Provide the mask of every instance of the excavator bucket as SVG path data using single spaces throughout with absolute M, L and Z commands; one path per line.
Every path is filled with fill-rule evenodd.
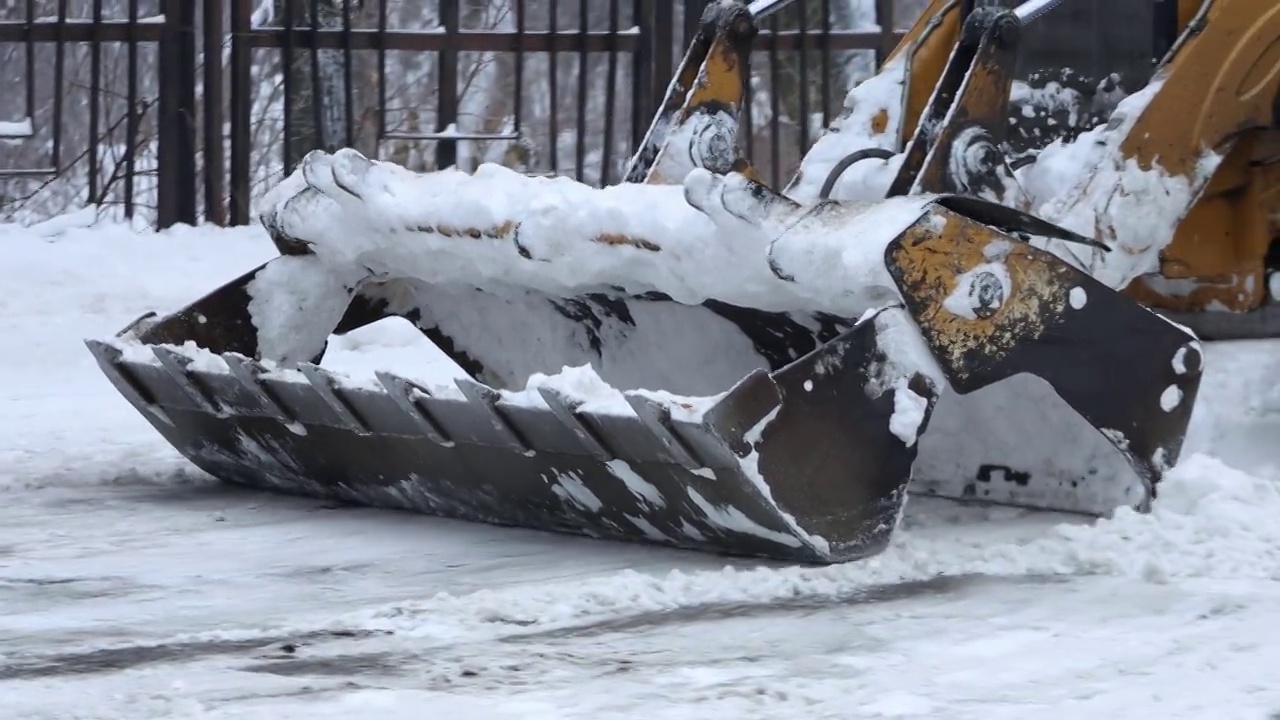
M 1083 238 L 998 205 L 959 197 L 897 197 L 870 204 L 833 202 L 801 205 L 738 173 L 692 172 L 682 187 L 632 184 L 596 189 L 568 181 L 525 177 L 499 168 L 417 174 L 345 151 L 313 154 L 266 199 L 263 220 L 282 255 L 164 318 L 149 317 L 89 347 L 116 388 L 189 460 L 218 478 L 251 486 L 461 519 L 801 562 L 840 562 L 866 557 L 886 547 L 910 492 L 1100 514 L 1122 504 L 1143 509 L 1179 450 L 1200 377 L 1195 338 L 1025 240 L 1034 235 L 1081 243 Z M 343 374 L 324 367 L 327 339 L 392 315 L 406 318 L 453 361 L 453 373 Z
M 915 449 L 895 436 L 890 423 L 901 403 L 913 403 L 911 422 L 924 424 L 937 393 L 921 375 L 903 387 L 874 392 L 874 365 L 887 318 L 878 314 L 857 322 L 831 321 L 819 338 L 785 317 L 745 308 L 606 296 L 558 298 L 528 293 L 518 307 L 481 299 L 471 320 L 481 327 L 512 327 L 545 311 L 574 313 L 586 324 L 629 325 L 642 333 L 671 324 L 737 326 L 778 354 L 779 361 L 723 385 L 716 394 L 681 396 L 633 391 L 602 400 L 544 386 L 517 397 L 474 379 L 456 379 L 453 393 L 380 371 L 374 383 L 356 382 L 308 362 L 287 371 L 255 359 L 262 353 L 248 305 L 249 288 L 266 270 L 259 268 L 165 319 L 129 330 L 115 341 L 88 344 L 110 379 L 167 440 L 198 466 L 218 478 L 253 486 L 476 521 L 810 562 L 847 560 L 878 552 L 888 540 L 902 507 Z M 347 323 L 380 315 L 376 291 L 354 296 Z M 676 350 L 684 362 L 732 366 L 710 345 L 701 359 Z M 537 342 L 537 337 L 507 337 L 514 348 Z M 477 360 L 460 347 L 454 357 L 475 367 Z M 786 341 L 768 336 L 773 333 L 800 334 Z

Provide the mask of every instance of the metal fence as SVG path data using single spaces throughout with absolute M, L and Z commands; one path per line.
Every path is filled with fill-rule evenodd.
M 592 184 L 617 183 L 698 25 L 704 0 L 7 0 L 0 0 L 0 219 L 34 220 L 85 205 L 166 227 L 176 223 L 248 224 L 256 197 L 311 149 L 348 147 L 419 170 L 497 162 L 533 174 L 564 174 Z M 793 170 L 803 152 L 838 109 L 850 82 L 870 72 L 901 35 L 891 0 L 798 0 L 764 21 L 753 58 L 753 95 L 743 128 L 746 151 L 776 185 Z

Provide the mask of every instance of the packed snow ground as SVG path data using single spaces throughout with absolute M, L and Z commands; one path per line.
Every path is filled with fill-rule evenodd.
M 158 234 L 64 223 L 45 232 L 0 227 L 0 532 L 0 718 L 249 718 L 664 718 L 946 717 L 951 718 L 1268 718 L 1280 711 L 1280 469 L 1279 353 L 1266 342 L 1213 344 L 1189 446 L 1152 514 L 1092 523 L 1002 510 L 976 511 L 914 499 L 894 547 L 870 561 L 826 568 L 797 568 L 356 509 L 223 487 L 192 470 L 106 382 L 82 343 L 84 337 L 106 337 L 147 310 L 171 310 L 275 254 L 261 230 L 180 230 Z M 373 351 L 397 365 L 427 358 L 423 339 L 402 324 L 383 323 L 336 341 L 330 365 L 359 370 Z

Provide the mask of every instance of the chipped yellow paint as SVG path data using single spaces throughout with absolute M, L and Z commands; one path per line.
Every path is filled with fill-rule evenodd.
M 870 130 L 872 134 L 877 135 L 883 134 L 888 128 L 889 117 L 888 110 L 881 108 L 872 118 L 870 124 Z
M 889 262 L 899 273 L 901 289 L 914 309 L 919 328 L 934 341 L 945 365 L 954 368 L 959 377 L 966 377 L 966 358 L 976 354 L 997 360 L 1025 340 L 1037 338 L 1069 309 L 1069 293 L 1076 284 L 1066 265 L 1045 262 L 1028 246 L 992 228 L 937 206 L 906 231 L 890 252 Z M 943 304 L 957 288 L 961 275 L 986 263 L 1002 263 L 1008 272 L 1011 288 L 999 306 L 986 317 L 969 318 L 950 312 Z
M 461 228 L 445 225 L 421 225 L 414 228 L 419 232 L 428 233 L 450 238 L 459 238 L 499 240 L 513 239 L 518 233 L 520 225 L 514 221 L 508 220 L 492 227 L 482 228 L 473 227 Z M 613 246 L 627 246 L 646 251 L 659 252 L 662 246 L 650 240 L 621 233 L 606 232 L 592 237 L 590 241 L 597 244 Z
M 628 246 L 643 250 L 654 252 L 660 251 L 661 247 L 655 243 L 646 239 L 633 237 L 618 233 L 604 233 L 591 238 L 593 242 L 600 244 L 615 246 Z
M 489 228 L 457 228 L 447 225 L 421 225 L 414 228 L 420 232 L 440 235 L 446 237 L 467 237 L 473 239 L 508 239 L 518 230 L 518 224 L 509 220 Z

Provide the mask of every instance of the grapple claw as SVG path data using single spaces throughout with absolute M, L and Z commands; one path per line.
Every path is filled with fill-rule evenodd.
M 1123 505 L 1145 508 L 1162 474 L 1176 459 L 1199 381 L 1200 361 L 1193 337 L 1019 238 L 1058 230 L 1020 215 L 946 198 L 899 197 L 872 204 L 825 202 L 805 207 L 746 177 L 691 173 L 685 190 L 655 186 L 593 190 L 565 183 L 494 209 L 485 183 L 405 174 L 346 153 L 308 156 L 307 182 L 377 187 L 391 197 L 433 197 L 410 215 L 331 187 L 295 187 L 293 196 L 268 203 L 280 256 L 181 309 L 90 348 L 112 382 L 192 463 L 229 482 L 460 519 L 800 562 L 830 563 L 866 557 L 886 547 L 911 492 L 1101 514 Z M 328 339 L 394 316 L 410 321 L 454 366 L 426 378 L 407 368 L 359 379 L 325 367 Z M 634 202 L 661 204 L 681 223 L 623 211 L 626 192 Z M 530 190 L 548 186 L 490 169 L 487 176 Z M 448 202 L 430 194 L 448 183 L 459 184 Z M 295 199 L 308 203 L 308 214 L 288 210 Z M 594 206 L 596 221 L 576 222 Z
M 919 470 L 923 479 L 943 474 L 951 484 L 965 477 L 964 490 L 941 493 L 1101 514 L 1121 504 L 1146 509 L 1161 478 L 1178 456 L 1200 382 L 1201 361 L 1196 338 L 1058 258 L 939 205 L 935 208 L 886 249 L 886 260 L 909 309 L 953 389 L 970 425 L 989 429 L 1002 428 L 1020 440 L 1025 468 L 980 455 L 985 451 L 999 457 L 1001 442 L 990 442 L 926 451 Z M 1046 384 L 1051 393 L 1026 387 L 1026 377 L 1014 382 L 1024 391 L 982 390 L 1026 374 Z M 1115 448 L 1111 454 L 1096 450 L 1101 440 Z M 1050 431 L 1046 429 L 1069 427 L 1067 436 Z M 1116 475 L 1127 476 L 1131 482 L 1116 482 Z M 1074 458 L 1061 450 L 1074 446 Z

